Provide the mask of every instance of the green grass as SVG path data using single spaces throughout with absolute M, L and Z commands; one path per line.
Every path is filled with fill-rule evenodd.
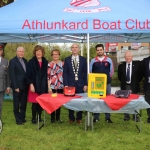
M 111 118 L 114 123 L 113 124 L 109 124 L 104 121 L 105 119 L 104 114 L 101 114 L 101 120 L 94 125 L 94 130 L 92 131 L 89 129 L 86 133 L 84 130 L 84 124 L 80 125 L 75 124 L 68 124 L 68 110 L 64 108 L 61 109 L 61 119 L 65 121 L 63 124 L 57 123 L 53 123 L 55 124 L 50 123 L 50 115 L 46 115 L 46 124 L 41 130 L 37 130 L 37 125 L 31 124 L 31 105 L 32 104 L 28 103 L 27 110 L 27 123 L 21 126 L 15 125 L 15 120 L 13 114 L 12 101 L 4 101 L 3 106 L 3 114 L 2 118 L 3 122 L 3 131 L 0 135 L 0 150 L 148 150 L 150 147 L 150 124 L 146 123 L 147 117 L 146 110 L 142 110 L 143 120 L 142 127 L 142 131 L 143 132 L 139 133 L 135 126 L 135 122 L 131 120 L 127 122 L 123 122 L 123 114 L 111 114 Z M 84 120 L 84 114 L 83 116 L 83 122 Z

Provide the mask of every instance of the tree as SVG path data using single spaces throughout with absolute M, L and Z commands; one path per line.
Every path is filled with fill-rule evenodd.
M 34 46 L 38 43 L 8 43 L 5 48 L 5 58 L 7 58 L 9 60 L 15 56 L 16 56 L 16 51 L 17 47 L 22 46 L 25 48 L 25 57 L 27 60 L 31 59 L 32 55 L 33 57 L 33 52 Z
M 55 44 L 56 43 L 51 44 L 39 43 L 8 43 L 5 48 L 5 58 L 9 60 L 15 56 L 16 56 L 16 51 L 17 47 L 22 46 L 25 48 L 25 58 L 28 60 L 32 58 L 33 56 L 33 50 L 35 46 L 36 45 L 38 44 L 43 46 L 45 50 L 45 58 L 49 61 L 53 60 L 52 59 L 51 55 L 51 51 L 54 49 L 56 49 L 60 50 L 61 55 L 60 56 L 60 60 L 64 61 L 64 59 L 70 55 L 71 55 L 71 51 L 68 51 L 68 48 L 67 50 L 63 49 L 60 48 L 59 45 Z
M 13 0 L 0 0 L 0 7 L 2 7 L 11 3 L 15 1 Z M 0 43 L 1 44 L 4 46 L 4 49 L 7 43 Z
M 89 48 L 90 54 L 89 53 L 90 57 L 90 62 L 92 58 L 93 59 L 96 55 L 95 46 L 98 44 L 96 43 L 90 43 L 90 50 Z M 83 49 L 83 55 L 86 59 L 87 57 L 87 46 L 88 45 L 84 44 Z
M 15 1 L 13 0 L 0 0 L 0 7 L 2 7 L 11 3 Z

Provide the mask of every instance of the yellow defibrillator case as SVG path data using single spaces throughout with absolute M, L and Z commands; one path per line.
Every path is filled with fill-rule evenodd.
M 106 96 L 106 92 L 107 80 L 107 76 L 106 74 L 98 73 L 89 73 L 88 76 L 88 97 L 95 98 L 105 98 Z

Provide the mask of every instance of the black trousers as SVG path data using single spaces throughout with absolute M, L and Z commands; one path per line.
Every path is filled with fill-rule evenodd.
M 55 119 L 58 120 L 60 119 L 60 113 L 61 107 L 59 108 L 55 111 L 51 113 L 51 121 L 55 121 Z M 58 90 L 52 89 L 52 92 L 55 93 L 63 93 L 63 89 L 56 89 Z
M 42 108 L 38 103 L 32 103 L 32 120 L 36 120 L 36 117 L 38 113 L 39 115 L 39 119 L 41 119 L 41 114 L 43 109 Z
M 69 119 L 73 121 L 75 121 L 74 111 L 69 109 Z M 82 111 L 80 111 L 76 113 L 76 120 L 81 120 L 82 118 Z M 77 87 L 76 85 L 76 93 L 84 93 L 83 88 L 84 87 Z
M 132 92 L 131 85 L 126 85 L 126 90 L 131 90 Z M 125 113 L 124 114 L 125 119 L 126 118 L 130 118 L 129 114 Z M 133 114 L 133 118 L 137 117 L 135 116 L 137 115 Z M 134 94 L 138 94 L 136 93 L 131 93 Z
M 21 92 L 15 92 L 17 91 L 13 90 L 13 108 L 14 114 L 16 121 L 16 123 L 21 123 L 25 120 L 26 114 L 27 99 L 27 89 L 23 89 L 21 90 L 19 91 Z
M 150 83 L 149 83 L 146 91 L 145 92 L 145 98 L 146 102 L 150 105 Z M 148 108 L 147 111 L 148 118 L 150 118 L 150 108 Z

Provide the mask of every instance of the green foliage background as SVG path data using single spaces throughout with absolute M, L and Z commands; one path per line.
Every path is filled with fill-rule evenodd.
M 9 60 L 15 56 L 16 56 L 16 51 L 17 47 L 22 46 L 25 48 L 25 58 L 28 60 L 32 58 L 33 56 L 33 50 L 35 46 L 35 45 L 39 44 L 43 46 L 45 50 L 45 57 L 49 62 L 52 61 L 51 52 L 54 49 L 59 49 L 61 54 L 60 56 L 60 60 L 64 61 L 64 59 L 70 55 L 71 55 L 70 45 L 68 44 L 59 45 L 55 43 L 22 43 L 8 43 L 5 48 L 5 58 Z M 110 57 L 112 59 L 114 66 L 115 71 L 112 82 L 112 86 L 119 86 L 120 84 L 120 83 L 117 77 L 117 67 L 118 67 L 116 55 L 113 55 L 109 54 L 108 57 Z M 90 43 L 90 62 L 96 55 L 95 46 L 99 43 Z M 81 50 L 81 46 L 83 49 L 83 55 L 86 59 L 87 57 L 87 44 L 78 44 Z M 79 52 L 81 55 L 81 51 Z
M 25 58 L 28 60 L 32 58 L 33 56 L 33 50 L 35 46 L 36 45 L 38 44 L 43 46 L 45 50 L 45 58 L 49 61 L 51 61 L 52 60 L 51 55 L 51 51 L 56 48 L 59 49 L 61 54 L 60 58 L 63 62 L 65 58 L 66 57 L 70 55 L 71 55 L 71 51 L 67 50 L 67 46 L 65 43 L 64 45 L 60 47 L 59 45 L 55 44 L 43 44 L 39 43 L 41 44 L 37 43 L 8 43 L 5 48 L 5 58 L 9 60 L 15 56 L 16 56 L 16 51 L 17 47 L 22 46 L 25 48 Z

